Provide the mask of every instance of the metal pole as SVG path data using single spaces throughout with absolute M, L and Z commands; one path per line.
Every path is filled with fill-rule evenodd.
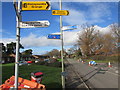
M 61 54 L 62 66 L 62 72 L 64 72 L 64 64 L 63 51 L 63 37 L 62 24 L 62 16 L 60 14 L 60 26 L 61 38 Z M 62 74 L 62 86 L 63 90 L 65 89 L 65 78 Z M 60 10 L 62 10 L 62 0 L 60 0 Z
M 18 16 L 16 16 L 16 52 L 15 65 L 15 89 L 18 90 L 18 72 L 19 74 L 18 70 L 19 66 L 18 67 L 19 62 L 18 64 L 19 60 L 19 51 L 20 37 L 20 31 L 19 22 L 21 21 L 20 10 L 20 0 L 18 0 L 18 8 L 16 12 L 20 15 Z

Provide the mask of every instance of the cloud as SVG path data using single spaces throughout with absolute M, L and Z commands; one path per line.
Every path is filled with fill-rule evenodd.
M 97 25 L 95 25 L 95 28 L 100 31 L 100 33 L 104 34 L 107 33 L 112 32 L 110 28 L 111 28 L 110 25 L 106 27 L 103 28 Z
M 63 18 L 63 22 L 68 23 L 70 25 L 74 25 L 79 24 L 80 25 L 87 22 L 87 21 L 85 17 L 84 12 L 73 9 L 67 9 L 71 12 L 70 13 L 68 16 L 64 16 Z
M 36 37 L 38 36 L 31 33 L 28 37 L 25 37 L 21 39 L 21 44 L 22 42 L 23 46 L 28 47 L 38 47 L 43 46 L 41 47 L 48 46 L 55 46 L 59 47 L 61 45 L 61 41 L 59 40 L 51 39 L 47 39 L 47 36 L 40 37 Z M 77 35 L 78 32 L 64 32 L 64 45 L 67 46 L 73 45 L 76 41 Z M 55 33 L 58 34 L 58 32 Z
M 89 13 L 89 16 L 93 19 L 99 19 L 103 17 L 107 17 L 111 15 L 110 7 L 109 4 L 103 3 L 85 3 L 86 6 L 90 7 L 88 11 L 86 12 L 88 12 L 87 16 Z
M 111 14 L 110 7 L 110 5 L 105 3 L 83 3 L 83 5 L 84 5 L 89 9 L 82 10 L 78 9 L 80 10 L 76 10 L 76 8 L 73 8 L 69 6 L 69 3 L 64 3 L 66 4 L 62 4 L 64 5 L 62 6 L 64 10 L 68 10 L 70 14 L 67 16 L 63 16 L 63 23 L 67 23 L 69 25 L 76 25 L 74 24 L 81 25 L 87 23 L 91 24 L 102 23 L 106 22 L 104 18 L 110 18 Z M 78 7 L 79 5 L 80 7 L 81 3 L 76 3 Z M 58 8 L 58 5 L 55 5 L 54 8 Z M 59 19 L 57 19 L 55 20 L 59 22 Z
M 77 42 L 78 34 L 79 33 L 81 32 L 77 31 L 79 32 L 73 32 L 65 31 L 64 34 L 64 45 L 67 46 L 73 45 Z
M 38 37 L 38 36 L 32 33 L 27 36 L 22 38 L 21 39 L 21 43 L 25 48 L 29 48 L 36 47 L 36 48 L 41 47 L 46 47 L 44 46 L 48 47 L 51 46 L 56 47 L 60 47 L 61 45 L 61 40 L 59 40 L 47 39 L 47 36 Z M 75 44 L 76 42 L 77 44 L 77 41 L 78 37 L 77 39 L 79 32 L 80 34 L 82 30 L 78 31 L 77 29 L 77 31 L 73 30 L 74 31 L 64 31 L 63 36 L 64 34 L 64 45 L 67 46 L 71 46 Z M 111 32 L 110 31 L 110 25 L 106 27 L 102 28 L 102 27 L 95 25 L 97 26 L 95 26 L 97 30 L 101 30 L 99 31 L 104 34 L 105 33 Z M 17 41 L 13 38 L 3 38 L 2 41 L 0 41 L 1 42 L 3 42 L 5 44 L 12 42 L 16 42 Z M 56 33 L 58 33 L 57 31 Z
M 16 39 L 14 38 L 2 38 L 0 41 L 0 43 L 4 43 L 6 45 L 8 43 L 12 42 L 16 42 Z
M 33 47 L 46 46 L 53 46 L 51 45 L 55 46 L 59 46 L 60 44 L 60 40 L 55 40 L 47 39 L 47 36 L 39 37 L 36 35 L 31 33 L 28 37 L 25 37 L 21 39 L 21 44 L 22 42 L 23 46 L 28 47 Z

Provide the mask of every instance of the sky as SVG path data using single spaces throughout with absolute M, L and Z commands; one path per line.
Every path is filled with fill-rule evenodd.
M 77 0 L 74 1 L 78 1 L 76 2 L 72 2 L 75 0 L 69 1 L 69 2 L 66 0 L 67 2 L 62 2 L 62 10 L 67 10 L 69 11 L 69 15 L 67 16 L 62 16 L 62 22 L 63 26 L 74 25 L 78 25 L 78 28 L 75 30 L 64 31 L 64 48 L 67 49 L 73 46 L 77 41 L 78 33 L 82 30 L 81 25 L 85 24 L 86 23 L 93 25 L 94 25 L 103 32 L 109 32 L 109 26 L 114 23 L 117 23 L 118 21 L 118 4 L 117 0 L 114 0 L 117 2 L 113 2 L 113 0 L 110 1 L 112 2 L 98 2 L 95 0 L 87 0 L 92 2 L 80 2 Z M 22 11 L 21 13 L 22 17 L 22 21 L 38 21 L 47 20 L 50 22 L 50 26 L 49 27 L 31 28 L 21 28 L 20 31 L 20 42 L 24 47 L 24 49 L 20 50 L 21 52 L 28 49 L 32 49 L 33 50 L 33 54 L 39 54 L 37 55 L 43 54 L 53 49 L 57 49 L 60 50 L 61 48 L 61 40 L 55 40 L 47 39 L 47 35 L 49 34 L 56 33 L 60 33 L 60 24 L 59 22 L 60 18 L 61 17 L 52 15 L 52 10 L 59 10 L 59 3 L 57 2 L 51 2 L 50 5 L 51 5 L 51 9 L 50 10 L 42 11 Z M 0 42 L 2 42 L 5 44 L 12 42 L 16 42 L 16 15 L 14 7 L 12 2 L 2 2 L 1 8 L 2 10 L 1 17 L 2 27 L 0 30 L 1 39 Z

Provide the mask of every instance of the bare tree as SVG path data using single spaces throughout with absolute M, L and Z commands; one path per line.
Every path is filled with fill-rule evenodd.
M 113 32 L 113 36 L 115 39 L 115 41 L 116 51 L 120 53 L 120 25 L 119 27 L 117 23 L 113 23 L 110 27 L 111 31 Z
M 103 45 L 102 50 L 106 56 L 107 55 L 110 53 L 114 53 L 113 52 L 115 48 L 115 41 L 114 43 L 115 39 L 112 35 L 112 33 L 107 33 L 102 36 L 105 37 L 101 40 L 103 40 Z
M 85 56 L 89 56 L 93 54 L 93 49 L 92 48 L 96 39 L 97 34 L 96 30 L 97 31 L 93 25 L 91 26 L 87 24 L 86 24 L 82 25 L 83 30 L 82 33 L 83 34 L 79 34 L 78 43 L 80 46 L 80 48 L 82 52 Z
M 104 45 L 103 38 L 104 36 L 98 31 L 95 36 L 95 39 L 92 45 L 91 49 L 94 54 L 98 54 L 102 53 L 101 50 Z
M 112 31 L 114 35 L 117 39 L 119 38 L 120 40 L 120 28 L 117 23 L 113 23 L 110 27 L 110 28 Z

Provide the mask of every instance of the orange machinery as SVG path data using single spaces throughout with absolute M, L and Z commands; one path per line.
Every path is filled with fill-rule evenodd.
M 18 81 L 18 86 L 19 84 L 18 89 L 19 90 L 46 90 L 45 86 L 36 82 L 35 82 L 21 78 L 19 76 Z M 13 77 L 10 77 L 10 79 L 6 80 L 4 84 L 0 85 L 0 90 L 10 90 L 11 87 L 11 89 L 14 88 L 15 76 L 11 76 Z

